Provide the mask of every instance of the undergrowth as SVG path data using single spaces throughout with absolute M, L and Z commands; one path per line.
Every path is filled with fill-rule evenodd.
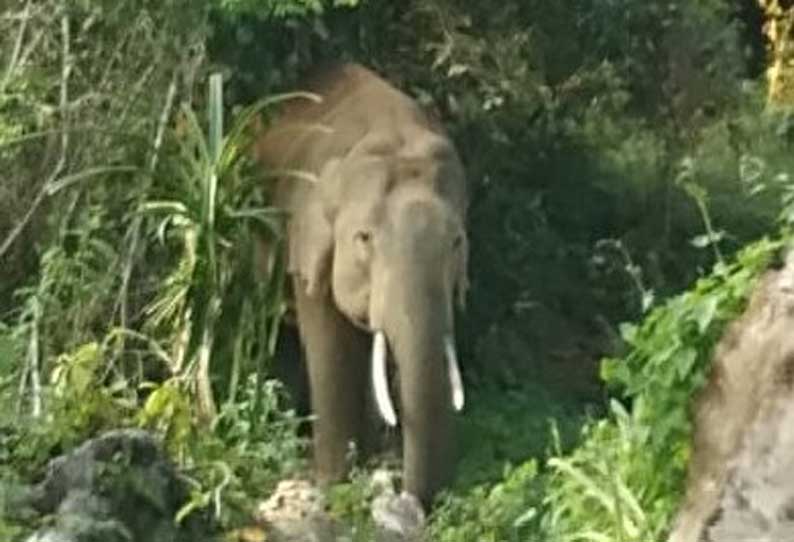
M 684 478 L 690 451 L 689 438 L 692 430 L 689 414 L 690 399 L 706 381 L 712 351 L 726 325 L 741 312 L 756 280 L 787 242 L 787 236 L 777 240 L 763 239 L 743 249 L 731 264 L 718 263 L 711 274 L 699 280 L 692 288 L 652 310 L 641 323 L 624 325 L 621 331 L 630 351 L 623 357 L 603 360 L 602 377 L 614 396 L 604 417 L 592 419 L 582 427 L 576 446 L 570 451 L 554 426 L 551 440 L 533 426 L 532 417 L 511 416 L 512 440 L 530 435 L 548 447 L 525 456 L 525 462 L 505 463 L 501 476 L 489 471 L 480 484 L 458 489 L 442 499 L 431 520 L 432 541 L 553 542 L 593 541 L 606 542 L 661 542 L 682 496 Z M 499 462 L 485 461 L 492 470 Z M 546 462 L 537 460 L 547 452 Z M 497 437 L 488 442 L 504 442 Z
M 162 435 L 163 443 L 179 466 L 190 485 L 190 497 L 174 519 L 179 522 L 195 511 L 208 511 L 219 528 L 243 524 L 250 518 L 258 498 L 269 493 L 279 480 L 305 472 L 306 440 L 298 434 L 298 428 L 304 421 L 288 408 L 283 386 L 277 381 L 268 379 L 258 393 L 255 374 L 241 386 L 240 396 L 235 404 L 223 407 L 212 431 L 204 430 L 192 422 L 188 394 L 172 387 L 158 399 L 147 404 L 148 409 L 138 410 L 120 392 L 111 396 L 110 388 L 99 383 L 100 372 L 86 371 L 79 376 L 84 386 L 69 388 L 81 390 L 50 399 L 51 414 L 38 420 L 27 417 L 22 422 L 8 409 L 0 419 L 0 534 L 28 532 L 37 526 L 32 515 L 9 509 L 14 501 L 14 492 L 39 480 L 49 459 L 74 448 L 84 440 L 107 429 L 123 427 L 150 427 Z M 79 349 L 71 358 L 70 363 L 80 363 L 98 351 L 93 344 Z M 257 412 L 254 405 L 258 394 L 261 405 Z M 9 535 L 1 540 L 17 540 Z
M 794 225 L 794 186 L 789 175 L 792 116 L 765 115 L 763 102 L 732 110 L 740 86 L 722 81 L 738 50 L 719 45 L 730 41 L 732 29 L 715 30 L 724 8 L 707 17 L 685 3 L 665 16 L 666 2 L 583 3 L 583 19 L 572 6 L 551 9 L 544 3 L 487 4 L 435 1 L 405 18 L 388 16 L 409 31 L 408 49 L 394 46 L 403 31 L 364 32 L 379 12 L 373 9 L 352 27 L 374 48 L 382 38 L 390 51 L 399 50 L 405 76 L 450 106 L 445 114 L 474 179 L 472 215 L 474 315 L 472 329 L 500 326 L 507 319 L 527 323 L 533 307 L 545 304 L 560 313 L 624 315 L 646 310 L 699 272 L 702 261 L 720 260 L 712 273 L 621 331 L 630 353 L 603 363 L 602 377 L 613 397 L 602 414 L 583 425 L 582 407 L 529 382 L 476 389 L 461 425 L 459 476 L 429 519 L 432 541 L 653 542 L 662 538 L 678 503 L 689 453 L 689 400 L 705 381 L 711 352 L 725 325 L 740 312 L 755 281 L 784 241 L 763 240 L 748 246 L 730 264 L 732 251 L 768 229 L 782 194 L 782 222 Z M 282 217 L 268 206 L 266 189 L 244 164 L 243 121 L 224 136 L 221 96 L 210 97 L 210 136 L 191 106 L 194 80 L 203 78 L 204 50 L 203 9 L 186 23 L 186 3 L 161 3 L 169 10 L 148 12 L 129 2 L 76 5 L 52 1 L 33 15 L 4 17 L 5 40 L 19 39 L 35 54 L 27 62 L 10 62 L 0 97 L 0 158 L 11 158 L 7 186 L 0 187 L 0 232 L 23 218 L 36 188 L 52 202 L 15 245 L 20 255 L 0 261 L 0 302 L 13 301 L 0 315 L 0 540 L 19 540 L 36 525 L 29 511 L 13 509 L 18 489 L 39 479 L 48 460 L 109 427 L 145 427 L 157 433 L 191 482 L 191 495 L 177 518 L 206 509 L 223 528 L 246 522 L 254 505 L 282 478 L 305 473 L 306 443 L 297 430 L 303 421 L 286 408 L 282 386 L 266 377 L 284 307 L 281 285 L 285 262 L 272 261 L 274 281 L 265 287 L 252 276 L 253 229 L 278 243 Z M 600 236 L 619 237 L 630 254 L 625 267 L 648 272 L 648 286 L 607 288 L 595 297 L 581 265 Z M 374 493 L 364 470 L 330 491 L 330 512 L 354 525 L 356 539 L 371 540 L 369 508 Z M 676 35 L 716 44 L 709 69 L 686 74 L 685 101 L 663 89 L 678 87 L 655 70 L 700 51 Z M 292 6 L 291 14 L 318 10 L 320 2 L 214 1 L 236 19 L 263 6 Z M 657 35 L 660 17 L 679 30 L 662 43 L 632 38 L 632 55 L 623 57 L 626 30 L 613 15 L 632 12 L 633 37 Z M 78 107 L 91 104 L 99 87 L 111 101 L 77 110 L 50 101 L 57 88 Z M 236 53 L 251 36 L 241 23 L 230 43 Z M 494 371 L 485 357 L 471 360 L 470 373 Z M 689 247 L 690 225 L 702 219 L 707 229 Z M 700 94 L 695 74 L 725 95 Z M 409 56 L 414 39 L 420 43 L 421 63 Z M 584 58 L 555 74 L 565 57 Z M 520 364 L 534 361 L 525 349 L 516 349 Z M 312 19 L 316 34 L 327 34 L 320 19 Z M 599 39 L 569 40 L 585 30 Z M 254 55 L 258 71 L 273 62 Z M 90 66 L 103 64 L 112 61 L 92 79 Z M 536 11 L 550 20 L 535 27 Z M 429 53 L 436 71 L 425 71 Z M 529 183 L 527 172 L 544 171 Z
M 107 311 L 119 281 L 119 250 L 101 241 L 102 206 L 89 208 L 61 231 L 60 241 L 45 252 L 40 273 L 28 287 L 18 289 L 19 307 L 0 316 L 9 323 L 0 328 L 0 435 L 4 445 L 0 460 L 0 534 L 32 528 L 14 514 L 5 493 L 7 488 L 29 486 L 41 477 L 46 461 L 107 429 L 139 426 L 157 433 L 191 484 L 190 496 L 175 518 L 178 522 L 197 510 L 210 513 L 220 528 L 238 525 L 249 517 L 258 497 L 268 493 L 279 479 L 302 470 L 305 440 L 297 434 L 302 421 L 287 407 L 282 385 L 268 377 L 284 306 L 282 295 L 283 266 L 280 258 L 273 258 L 267 276 L 255 276 L 254 245 L 257 235 L 277 243 L 281 215 L 267 204 L 261 177 L 254 174 L 246 152 L 250 122 L 261 108 L 280 98 L 268 98 L 242 111 L 224 135 L 221 93 L 211 92 L 208 137 L 192 109 L 182 106 L 182 133 L 166 133 L 166 148 L 174 153 L 129 215 L 130 236 L 138 237 L 150 256 L 165 247 L 177 255 L 153 266 L 162 287 L 148 293 L 136 282 L 136 298 L 120 292 L 116 308 L 125 313 L 135 303 L 137 328 L 119 322 Z M 215 76 L 213 88 L 219 89 L 220 76 Z M 158 217 L 157 225 L 145 219 Z
M 583 430 L 581 443 L 571 454 L 559 455 L 548 461 L 552 472 L 545 499 L 549 512 L 543 521 L 551 539 L 560 542 L 587 540 L 647 542 L 661 540 L 682 496 L 684 479 L 690 452 L 691 421 L 689 414 L 690 400 L 706 381 L 713 349 L 726 325 L 741 312 L 756 280 L 783 245 L 785 241 L 764 239 L 744 248 L 732 264 L 717 263 L 711 275 L 701 279 L 689 290 L 650 312 L 640 325 L 624 325 L 621 332 L 631 351 L 624 357 L 603 360 L 602 377 L 618 397 L 611 401 L 609 417 L 588 424 Z
M 624 325 L 621 331 L 630 353 L 603 362 L 602 377 L 614 396 L 606 417 L 588 422 L 581 431 L 577 447 L 570 449 L 581 416 L 541 390 L 522 385 L 511 392 L 481 388 L 461 426 L 462 457 L 457 485 L 441 497 L 429 523 L 430 540 L 442 542 L 568 542 L 587 540 L 610 542 L 654 542 L 663 538 L 680 498 L 689 451 L 689 400 L 705 381 L 712 350 L 726 324 L 740 313 L 756 279 L 788 238 L 758 241 L 742 250 L 732 263 L 721 263 L 686 292 L 651 310 L 640 324 Z M 299 419 L 284 407 L 282 390 L 275 381 L 260 382 L 256 373 L 249 373 L 237 387 L 234 401 L 223 402 L 210 432 L 195 424 L 190 390 L 169 381 L 149 389 L 143 409 L 136 407 L 141 390 L 107 369 L 119 337 L 111 333 L 102 342 L 86 342 L 55 358 L 41 400 L 48 405 L 45 417 L 20 424 L 14 413 L 19 411 L 12 392 L 19 379 L 14 369 L 3 372 L 0 384 L 3 418 L 0 427 L 0 460 L 0 508 L 13 501 L 12 488 L 35 480 L 47 459 L 108 426 L 143 426 L 158 430 L 193 484 L 192 494 L 177 520 L 198 509 L 211 511 L 221 526 L 240 525 L 248 518 L 258 496 L 266 495 L 279 479 L 305 471 L 306 442 L 298 436 Z M 331 512 L 354 525 L 355 540 L 367 540 L 373 531 L 368 512 L 373 493 L 364 474 L 331 490 Z M 25 351 L 25 335 L 0 327 L 0 353 L 6 361 Z M 13 540 L 35 527 L 23 511 L 0 523 L 0 537 Z

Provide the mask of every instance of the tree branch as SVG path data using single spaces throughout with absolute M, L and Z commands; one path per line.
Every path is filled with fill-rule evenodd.
M 20 221 L 12 230 L 0 246 L 0 261 L 4 257 L 12 245 L 28 225 L 39 208 L 46 198 L 50 187 L 58 178 L 66 166 L 67 154 L 69 143 L 68 114 L 69 94 L 69 81 L 72 64 L 70 46 L 70 21 L 67 15 L 63 15 L 61 19 L 62 54 L 62 62 L 60 92 L 60 102 L 59 107 L 61 114 L 62 123 L 60 131 L 60 156 L 53 170 L 40 188 L 29 209 Z
M 142 224 L 142 218 L 139 214 L 134 217 L 130 230 L 130 244 L 122 276 L 122 282 L 114 313 L 119 312 L 120 324 L 123 329 L 127 329 L 129 287 L 140 240 Z M 149 171 L 153 175 L 156 170 L 165 133 L 169 119 L 173 110 L 177 90 L 178 68 L 174 70 L 167 92 L 165 103 L 161 112 L 152 148 L 149 164 Z
M 0 95 L 5 94 L 5 91 L 16 69 L 25 35 L 30 15 L 32 0 L 28 0 L 21 14 L 21 19 L 17 37 L 15 41 L 13 50 L 0 88 Z
M 33 299 L 33 312 L 29 342 L 28 356 L 29 372 L 31 383 L 31 388 L 32 416 L 36 418 L 40 417 L 42 410 L 42 402 L 40 376 L 41 365 L 40 360 L 40 324 L 41 314 L 40 301 L 37 297 Z

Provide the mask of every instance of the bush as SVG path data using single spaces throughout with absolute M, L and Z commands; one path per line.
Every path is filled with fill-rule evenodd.
M 625 325 L 622 333 L 631 350 L 625 357 L 605 360 L 602 367 L 603 378 L 623 400 L 612 400 L 610 417 L 587 425 L 583 431 L 581 444 L 569 454 L 552 458 L 548 464 L 554 469 L 547 488 L 550 513 L 544 520 L 551 539 L 562 542 L 590 537 L 606 541 L 636 541 L 661 540 L 679 503 L 690 452 L 691 423 L 689 413 L 690 400 L 705 382 L 714 347 L 727 323 L 739 314 L 756 281 L 786 240 L 762 240 L 743 249 L 731 265 L 718 264 L 711 275 L 700 280 L 689 290 L 650 312 L 639 326 Z M 629 412 L 623 404 L 632 405 Z
M 51 454 L 108 425 L 140 424 L 160 432 L 197 482 L 185 512 L 222 503 L 215 511 L 224 524 L 237 522 L 254 494 L 265 492 L 277 477 L 301 470 L 305 442 L 296 436 L 298 418 L 285 409 L 282 391 L 266 378 L 283 306 L 278 280 L 253 299 L 250 222 L 267 220 L 266 197 L 245 180 L 241 141 L 227 140 L 225 159 L 219 161 L 193 112 L 211 109 L 217 127 L 220 108 L 195 91 L 211 62 L 225 71 L 226 106 L 247 104 L 277 89 L 290 88 L 307 67 L 330 58 L 356 59 L 373 66 L 442 117 L 466 161 L 471 190 L 472 296 L 459 328 L 468 379 L 478 399 L 461 425 L 466 452 L 459 482 L 431 521 L 439 540 L 495 540 L 587 536 L 618 540 L 660 536 L 676 502 L 687 457 L 687 399 L 703 381 L 710 349 L 725 322 L 739 311 L 751 282 L 779 242 L 762 242 L 744 250 L 735 264 L 720 263 L 782 221 L 794 225 L 794 184 L 790 183 L 791 115 L 766 112 L 762 90 L 740 80 L 746 73 L 739 28 L 728 4 L 719 0 L 526 2 L 343 0 L 224 0 L 148 3 L 47 1 L 0 18 L 0 45 L 13 53 L 20 38 L 27 60 L 12 54 L 0 85 L 0 160 L 10 165 L 0 195 L 0 405 L 7 419 L 0 430 L 0 476 L 29 480 Z M 638 319 L 659 302 L 641 326 L 623 328 L 632 353 L 602 365 L 606 384 L 617 396 L 606 419 L 587 424 L 580 448 L 566 451 L 584 399 L 598 399 L 593 360 L 613 348 L 599 336 L 618 322 Z M 204 390 L 219 398 L 219 418 L 203 433 L 195 422 L 195 368 L 204 364 Z M 357 480 L 337 491 L 337 510 L 364 525 L 369 490 Z M 548 470 L 531 458 L 545 453 L 548 417 L 558 417 L 562 437 Z M 716 272 L 682 296 L 665 300 L 716 263 Z M 146 202 L 164 220 L 156 225 L 140 212 Z
M 287 409 L 284 394 L 266 375 L 283 307 L 278 257 L 272 281 L 252 278 L 254 231 L 278 239 L 280 220 L 266 205 L 266 186 L 258 175 L 252 180 L 246 154 L 246 131 L 255 111 L 244 110 L 241 121 L 222 134 L 223 104 L 217 93 L 209 102 L 212 137 L 207 138 L 192 106 L 195 80 L 203 80 L 208 3 L 164 2 L 142 8 L 127 2 L 72 3 L 53 0 L 39 6 L 23 3 L 17 16 L 2 18 L 3 44 L 9 35 L 17 38 L 27 60 L 12 59 L 0 87 L 0 106 L 14 113 L 4 117 L 0 155 L 11 160 L 12 196 L 13 215 L 0 215 L 0 260 L 12 259 L 14 266 L 0 266 L 3 306 L 0 330 L 0 405 L 4 406 L 1 433 L 5 439 L 0 475 L 30 483 L 50 457 L 107 428 L 141 425 L 160 432 L 180 463 L 193 477 L 196 491 L 182 513 L 211 506 L 221 524 L 241 519 L 240 509 L 252 506 L 251 491 L 266 491 L 276 478 L 301 468 L 303 442 L 297 435 L 298 418 Z M 201 425 L 196 407 L 196 398 L 210 398 L 221 398 L 220 418 L 205 416 Z M 197 387 L 196 368 L 204 366 L 204 388 Z M 18 246 L 31 260 L 5 249 Z M 149 220 L 156 211 L 161 221 Z
M 492 483 L 480 485 L 463 494 L 450 496 L 443 500 L 433 514 L 429 530 L 429 538 L 435 542 L 506 542 L 535 539 L 530 537 L 538 532 L 537 520 L 539 516 L 538 504 L 542 490 L 536 462 L 531 460 L 517 467 L 506 468 L 500 481 Z

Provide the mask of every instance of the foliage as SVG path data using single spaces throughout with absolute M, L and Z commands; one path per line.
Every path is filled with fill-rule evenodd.
M 304 67 L 329 58 L 354 58 L 373 66 L 441 115 L 466 162 L 472 197 L 470 212 L 472 293 L 462 326 L 463 350 L 472 361 L 470 371 L 486 377 L 492 367 L 510 364 L 517 375 L 529 371 L 530 352 L 502 361 L 480 347 L 483 329 L 508 328 L 532 334 L 532 324 L 548 312 L 568 318 L 573 328 L 592 326 L 596 317 L 612 324 L 640 316 L 642 306 L 630 276 L 602 269 L 597 263 L 603 241 L 618 240 L 644 274 L 645 290 L 660 299 L 679 291 L 714 263 L 712 254 L 688 243 L 703 231 L 696 204 L 676 182 L 676 166 L 691 156 L 698 168 L 697 182 L 708 190 L 715 232 L 725 232 L 721 249 L 725 257 L 774 226 L 778 200 L 766 193 L 750 199 L 734 197 L 743 186 L 738 165 L 744 155 L 763 155 L 785 149 L 787 143 L 759 137 L 771 121 L 762 119 L 763 91 L 741 81 L 746 72 L 744 48 L 735 14 L 724 2 L 610 1 L 492 3 L 461 0 L 429 0 L 398 3 L 374 0 L 343 16 L 332 13 L 298 27 L 301 39 L 279 36 L 271 43 L 228 40 L 216 53 L 241 69 L 229 84 L 242 97 L 264 83 L 294 89 L 294 78 Z M 268 71 L 266 83 L 256 74 L 265 58 Z M 255 24 L 241 26 L 251 35 L 258 32 Z M 285 63 L 273 58 L 275 50 L 290 60 Z M 557 343 L 542 345 L 541 350 L 557 349 Z M 538 338 L 544 344 L 558 337 Z M 591 379 L 593 370 L 581 373 Z
M 661 534 L 667 526 L 666 520 L 672 512 L 675 499 L 672 494 L 663 494 L 660 503 L 652 500 L 658 493 L 653 489 L 655 460 L 653 456 L 647 453 L 644 446 L 649 428 L 636 423 L 619 402 L 613 400 L 609 418 L 594 422 L 584 428 L 582 435 L 583 442 L 570 457 L 553 457 L 548 462 L 554 473 L 549 483 L 549 493 L 546 498 L 549 512 L 543 519 L 543 528 L 561 540 L 650 541 L 662 540 Z
M 630 412 L 617 400 L 612 401 L 610 417 L 590 424 L 584 430 L 582 444 L 569 455 L 552 458 L 549 463 L 555 473 L 549 483 L 547 500 L 552 513 L 547 517 L 549 533 L 559 541 L 590 539 L 625 541 L 658 540 L 665 531 L 680 499 L 689 454 L 691 427 L 689 412 L 690 399 L 705 382 L 713 349 L 726 324 L 740 313 L 755 281 L 767 267 L 784 240 L 771 241 L 764 239 L 743 249 L 732 264 L 717 263 L 712 274 L 699 280 L 691 290 L 673 298 L 651 312 L 639 326 L 625 325 L 621 333 L 631 349 L 625 357 L 606 359 L 602 367 L 603 379 L 631 404 Z
M 298 434 L 298 427 L 303 421 L 286 407 L 286 397 L 279 382 L 270 379 L 261 386 L 253 374 L 243 383 L 237 402 L 222 409 L 213 431 L 198 431 L 192 420 L 187 393 L 165 384 L 150 396 L 144 408 L 138 410 L 133 391 L 127 382 L 119 381 L 114 385 L 102 384 L 102 375 L 95 370 L 103 367 L 103 357 L 113 351 L 107 345 L 87 344 L 65 357 L 58 367 L 47 416 L 42 419 L 29 419 L 22 425 L 9 414 L 0 419 L 0 441 L 3 445 L 0 461 L 0 513 L 5 491 L 28 482 L 38 474 L 52 455 L 71 449 L 84 439 L 108 428 L 139 425 L 160 430 L 166 446 L 172 450 L 192 488 L 190 497 L 175 520 L 182 521 L 186 516 L 199 510 L 209 510 L 219 526 L 239 524 L 249 517 L 256 502 L 253 497 L 273 489 L 279 479 L 304 469 L 305 442 Z M 24 529 L 24 519 L 8 514 L 17 521 L 5 521 L 5 512 L 0 520 L 0 528 Z M 255 411 L 256 400 L 261 403 Z
M 309 14 L 319 14 L 329 7 L 355 7 L 361 0 L 215 0 L 219 5 L 220 9 L 228 12 L 234 15 L 251 14 L 261 18 L 275 17 L 302 16 Z
M 123 390 L 99 385 L 101 374 L 96 371 L 106 351 L 93 344 L 86 344 L 71 353 L 61 356 L 53 387 L 46 389 L 43 398 L 47 403 L 46 415 L 36 418 L 20 413 L 19 404 L 5 411 L 0 420 L 4 443 L 4 451 L 0 465 L 0 470 L 7 474 L 7 469 L 25 478 L 37 472 L 54 452 L 76 446 L 83 438 L 94 434 L 108 423 L 114 424 L 122 421 L 133 412 Z M 8 394 L 4 389 L 3 398 L 7 400 Z
M 544 457 L 551 445 L 549 428 L 553 425 L 559 440 L 558 446 L 567 449 L 573 444 L 584 417 L 579 406 L 556 395 L 541 385 L 531 381 L 511 386 L 490 384 L 483 385 L 471 391 L 466 414 L 458 423 L 458 446 L 461 451 L 454 487 L 456 493 L 468 493 L 492 480 L 504 480 L 520 465 L 530 458 Z
M 67 2 L 60 0 L 37 2 L 17 2 L 6 6 L 0 29 L 3 50 L 10 52 L 0 85 L 3 122 L 16 137 L 3 139 L 0 157 L 7 178 L 0 190 L 0 257 L 4 274 L 0 298 L 5 306 L 12 292 L 36 272 L 39 253 L 63 241 L 61 230 L 78 230 L 85 220 L 100 220 L 104 240 L 121 238 L 128 224 L 123 221 L 130 202 L 147 184 L 146 171 L 157 165 L 162 134 L 178 87 L 191 86 L 196 71 L 192 47 L 205 27 L 195 3 L 176 0 L 139 7 L 129 2 Z M 112 267 L 123 266 L 127 257 L 119 255 Z M 91 218 L 91 211 L 102 212 L 97 219 Z
M 178 521 L 194 511 L 203 509 L 211 511 L 215 520 L 224 527 L 243 524 L 250 517 L 257 502 L 256 497 L 266 495 L 275 488 L 277 482 L 306 469 L 305 460 L 307 442 L 298 435 L 298 428 L 304 421 L 287 407 L 286 396 L 279 381 L 269 380 L 262 385 L 253 374 L 243 384 L 238 401 L 222 406 L 214 431 L 192 435 L 184 467 L 193 484 L 192 496 L 179 513 Z
M 6 358 L 9 365 L 7 375 L 19 379 L 15 411 L 29 409 L 38 416 L 42 411 L 42 389 L 46 386 L 45 375 L 51 374 L 53 387 L 64 387 L 62 381 L 71 377 L 75 364 L 87 371 L 86 364 L 98 362 L 86 349 L 81 356 L 79 350 L 94 344 L 94 330 L 106 316 L 107 306 L 112 298 L 114 280 L 103 272 L 119 254 L 103 240 L 99 218 L 102 214 L 93 208 L 85 212 L 90 216 L 79 230 L 73 232 L 66 230 L 63 235 L 63 245 L 53 245 L 42 255 L 41 272 L 38 285 L 19 289 L 16 294 L 22 302 L 12 316 L 15 325 L 8 330 L 8 338 L 15 346 L 16 356 Z M 101 370 L 113 374 L 119 367 L 111 363 Z M 99 367 L 93 366 L 90 371 L 98 371 Z M 23 404 L 27 398 L 31 404 Z
M 219 92 L 210 94 L 210 114 L 209 137 L 205 137 L 194 113 L 189 109 L 182 110 L 183 132 L 178 140 L 179 156 L 174 158 L 175 174 L 155 187 L 155 194 L 141 206 L 141 211 L 160 220 L 155 230 L 164 243 L 167 237 L 177 239 L 181 256 L 165 281 L 168 286 L 147 308 L 149 328 L 156 331 L 166 328 L 166 340 L 175 346 L 169 364 L 175 380 L 185 380 L 194 388 L 200 418 L 211 423 L 217 411 L 210 379 L 217 374 L 218 361 L 210 362 L 226 353 L 229 357 L 230 387 L 223 396 L 234 399 L 236 382 L 252 369 L 250 361 L 258 359 L 258 365 L 266 364 L 274 354 L 280 318 L 284 310 L 282 299 L 284 267 L 280 254 L 281 213 L 267 204 L 267 193 L 260 176 L 252 174 L 246 155 L 248 128 L 260 109 L 278 100 L 271 97 L 243 111 L 234 122 L 228 135 L 222 135 L 222 99 Z M 268 244 L 268 269 L 258 274 L 254 255 L 262 239 Z M 217 74 L 215 88 L 220 88 L 220 78 Z M 236 330 L 224 334 L 223 329 Z
M 135 270 L 144 257 L 140 242 L 141 226 L 128 212 L 148 186 L 157 167 L 177 90 L 195 76 L 194 56 L 184 51 L 205 29 L 194 3 L 166 2 L 142 8 L 127 2 L 65 2 L 54 0 L 8 6 L 0 23 L 4 50 L 12 51 L 0 88 L 3 122 L 13 124 L 15 137 L 3 140 L 0 155 L 8 181 L 2 188 L 0 219 L 1 319 L 9 326 L 2 339 L 13 348 L 4 350 L 2 402 L 22 423 L 42 427 L 43 445 L 37 448 L 37 459 L 59 447 L 66 447 L 108 423 L 123 423 L 136 400 L 138 378 L 145 371 L 140 343 L 119 341 L 116 325 L 126 328 L 137 313 L 150 285 Z
M 351 542 L 365 542 L 375 539 L 375 526 L 371 514 L 371 506 L 375 493 L 375 487 L 367 472 L 361 469 L 354 469 L 348 482 L 339 483 L 331 487 L 328 492 L 328 506 L 331 516 L 342 521 L 350 527 Z
M 529 537 L 538 532 L 537 521 L 539 510 L 537 506 L 541 501 L 542 484 L 538 475 L 536 460 L 530 460 L 518 467 L 506 468 L 499 482 L 479 485 L 461 495 L 451 495 L 444 499 L 433 514 L 429 532 L 429 538 L 435 542 L 505 542 L 534 539 Z
M 203 41 L 206 37 L 206 4 L 174 1 L 139 8 L 129 2 L 78 4 L 55 1 L 21 3 L 18 16 L 2 18 L 4 45 L 21 44 L 3 75 L 0 104 L 12 114 L 3 115 L 2 159 L 9 160 L 8 213 L 0 213 L 0 250 L 3 311 L 0 315 L 0 403 L 4 407 L 1 433 L 8 435 L 0 472 L 25 484 L 35 477 L 49 457 L 106 428 L 139 424 L 162 432 L 168 446 L 196 480 L 195 493 L 185 512 L 209 506 L 223 523 L 252 503 L 246 492 L 265 491 L 276 477 L 300 468 L 303 444 L 297 435 L 298 418 L 286 411 L 284 393 L 265 374 L 282 311 L 280 259 L 272 258 L 271 280 L 254 280 L 253 244 L 257 233 L 277 245 L 279 218 L 265 206 L 266 184 L 254 176 L 246 158 L 247 126 L 263 104 L 244 110 L 225 138 L 220 127 L 224 113 L 220 99 L 210 100 L 212 137 L 205 138 L 192 106 L 194 82 L 204 68 Z M 197 430 L 192 370 L 197 363 L 196 352 L 218 360 L 211 364 L 223 404 L 210 432 Z M 180 258 L 168 253 L 175 244 L 183 251 Z M 164 220 L 154 225 L 149 217 L 156 212 Z M 32 249 L 41 241 L 41 255 Z
M 258 105 L 242 112 L 223 141 L 221 100 L 195 93 L 210 64 L 224 72 L 225 106 L 238 106 L 294 84 L 307 67 L 330 58 L 354 58 L 377 69 L 441 116 L 466 161 L 471 189 L 472 296 L 459 327 L 473 403 L 462 422 L 461 476 L 430 522 L 438 540 L 592 539 L 645 541 L 662 534 L 676 501 L 687 456 L 687 398 L 702 384 L 711 347 L 778 243 L 760 242 L 677 298 L 664 300 L 781 222 L 794 225 L 790 112 L 766 110 L 764 89 L 749 80 L 743 40 L 731 7 L 721 0 L 601 0 L 500 2 L 464 0 L 226 0 L 149 2 L 44 0 L 7 6 L 0 20 L 0 48 L 11 53 L 0 80 L 0 221 L 0 480 L 29 481 L 51 456 L 106 426 L 139 425 L 158 431 L 195 483 L 184 513 L 210 509 L 224 526 L 241 522 L 247 509 L 280 477 L 304 469 L 305 445 L 280 386 L 267 378 L 283 307 L 280 260 L 272 258 L 271 281 L 253 280 L 253 248 L 258 234 L 277 246 L 280 219 L 267 206 L 267 185 L 251 178 L 242 129 Z M 606 383 L 616 395 L 606 418 L 588 423 L 578 449 L 567 452 L 586 395 L 576 383 L 594 379 L 594 359 L 606 352 L 600 330 L 643 315 L 644 324 L 623 328 L 632 353 L 602 365 Z M 360 473 L 332 492 L 332 511 L 351 520 L 366 540 L 371 488 Z M 201 364 L 204 397 L 218 398 L 217 417 L 204 427 L 196 424 L 196 374 Z M 562 435 L 548 468 L 537 461 L 548 446 L 548 418 L 556 418 Z M 15 536 L 17 527 L 0 524 L 0 538 Z M 198 111 L 211 110 L 210 137 Z
M 7 540 L 21 539 L 38 525 L 35 512 L 19 505 L 33 481 L 39 479 L 47 461 L 56 455 L 78 446 L 84 440 L 107 428 L 131 425 L 136 408 L 134 389 L 114 371 L 111 361 L 115 350 L 112 335 L 106 343 L 92 342 L 76 346 L 72 351 L 61 354 L 54 362 L 50 380 L 41 384 L 40 399 L 43 406 L 39 416 L 33 416 L 4 382 L 0 382 L 0 448 L 0 533 L 15 535 Z M 0 335 L 0 343 L 8 339 L 8 335 Z
M 777 0 L 757 0 L 765 15 L 764 33 L 769 42 L 768 46 L 770 59 L 766 74 L 768 83 L 768 102 L 773 106 L 792 106 L 794 95 L 792 91 L 791 53 L 792 30 L 794 26 L 794 11 L 788 3 Z

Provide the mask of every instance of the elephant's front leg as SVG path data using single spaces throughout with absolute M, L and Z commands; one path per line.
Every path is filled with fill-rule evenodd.
M 296 308 L 301 337 L 304 346 L 309 376 L 311 405 L 314 417 L 313 428 L 314 458 L 318 481 L 324 483 L 339 481 L 346 476 L 348 469 L 347 461 L 350 444 L 354 442 L 359 451 L 364 444 L 367 421 L 366 404 L 368 376 L 369 338 L 367 334 L 356 328 L 337 310 L 329 294 L 318 299 L 308 297 L 300 286 L 296 284 Z

